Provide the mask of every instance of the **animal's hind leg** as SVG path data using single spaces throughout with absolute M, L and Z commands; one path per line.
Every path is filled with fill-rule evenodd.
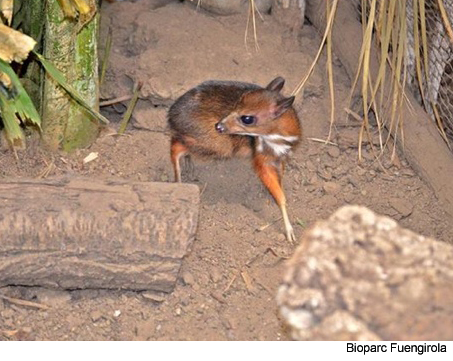
M 178 140 L 176 138 L 172 138 L 171 141 L 171 147 L 170 151 L 171 155 L 171 160 L 173 165 L 175 178 L 175 182 L 181 182 L 181 175 L 180 158 L 186 154 L 188 153 L 188 148 Z

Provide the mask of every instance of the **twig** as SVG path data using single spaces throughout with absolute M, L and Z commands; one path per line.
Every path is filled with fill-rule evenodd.
M 140 90 L 143 84 L 144 83 L 140 82 L 137 85 L 132 98 L 124 115 L 119 127 L 118 134 L 123 134 L 127 126 L 131 116 L 136 104 Z
M 447 13 L 442 0 L 438 0 L 438 4 L 439 10 L 440 11 L 444 26 L 444 28 L 445 28 L 449 38 L 451 44 L 453 44 L 453 32 Z
M 363 122 L 363 118 L 358 114 L 352 110 L 348 108 L 344 108 L 344 111 L 349 115 L 350 115 L 356 120 L 360 122 Z
M 44 160 L 46 163 L 46 168 L 38 174 L 37 178 L 47 178 L 51 172 L 55 169 L 55 166 L 54 161 L 52 161 L 49 163 L 48 163 Z
M 253 294 L 251 295 L 255 294 L 255 290 L 253 286 L 251 277 L 250 276 L 247 271 L 242 271 L 241 274 L 242 279 L 243 279 L 247 289 L 249 293 Z
M 7 301 L 13 304 L 35 308 L 39 309 L 46 310 L 50 309 L 50 307 L 46 305 L 34 302 L 24 300 L 15 298 L 7 297 L 9 296 L 0 295 L 0 299 L 6 300 Z
M 106 41 L 105 51 L 102 66 L 100 78 L 99 83 L 101 85 L 103 84 L 105 77 L 106 70 L 108 65 L 108 61 L 110 56 L 112 41 L 112 29 L 110 26 L 108 33 Z
M 222 304 L 225 304 L 226 302 L 226 300 L 220 295 L 215 292 L 211 292 L 210 294 L 212 298 L 213 298 Z
M 309 138 L 307 139 L 311 140 L 315 142 L 318 142 L 327 144 L 331 145 L 338 146 L 338 144 L 330 141 L 317 138 Z
M 0 334 L 1 333 L 7 337 L 10 338 L 15 336 L 19 331 L 18 329 L 14 330 L 0 330 Z
M 119 97 L 104 101 L 100 102 L 100 107 L 103 107 L 119 103 L 121 102 L 130 100 L 133 96 L 134 95 L 125 95 L 120 97 Z
M 225 289 L 224 289 L 222 293 L 226 293 L 230 288 L 232 284 L 233 284 L 237 277 L 239 273 L 238 273 L 233 276 L 233 277 L 227 285 Z
M 279 218 L 259 228 L 255 229 L 256 232 L 260 232 L 263 231 L 274 224 L 281 220 L 282 220 L 283 217 L 279 217 Z
M 200 199 L 203 194 L 207 186 L 207 182 L 206 181 L 200 193 L 200 197 L 199 195 Z

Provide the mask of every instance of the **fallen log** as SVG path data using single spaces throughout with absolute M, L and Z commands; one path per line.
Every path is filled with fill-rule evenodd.
M 98 288 L 160 291 L 169 292 L 173 290 L 182 260 L 194 238 L 197 226 L 199 195 L 198 186 L 184 184 L 129 182 L 113 182 L 88 179 L 62 179 L 41 181 L 15 180 L 3 181 L 0 185 L 0 202 L 2 209 L 0 216 L 0 286 L 13 285 L 39 286 L 70 289 Z
M 431 187 L 442 204 L 444 210 L 453 218 L 453 184 L 451 180 L 453 173 L 453 156 L 440 135 L 433 121 L 410 93 L 406 92 L 408 102 L 403 102 L 402 114 L 405 114 L 404 126 L 404 144 L 400 143 L 400 147 L 410 164 L 417 172 Z M 334 51 L 341 61 L 350 79 L 354 79 L 357 69 L 362 41 L 362 27 L 355 15 L 354 2 L 348 1 L 339 1 L 332 32 L 332 42 Z M 307 3 L 306 15 L 312 24 L 323 33 L 326 26 L 326 8 L 324 0 L 313 0 Z M 370 62 L 370 73 L 374 81 L 377 77 L 378 63 L 377 50 L 373 47 Z M 390 82 L 386 82 L 385 92 L 391 95 Z

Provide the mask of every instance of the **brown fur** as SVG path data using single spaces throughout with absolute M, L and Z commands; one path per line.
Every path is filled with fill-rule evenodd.
M 275 78 L 265 89 L 250 83 L 213 81 L 203 83 L 179 97 L 169 110 L 168 119 L 172 134 L 171 149 L 171 157 L 175 172 L 175 181 L 181 181 L 179 161 L 182 155 L 189 154 L 211 158 L 230 158 L 236 156 L 252 155 L 255 171 L 274 198 L 281 209 L 288 239 L 294 242 L 294 234 L 286 212 L 286 199 L 281 184 L 286 154 L 299 144 L 301 136 L 300 122 L 292 105 L 294 97 L 285 98 L 280 92 L 284 83 L 283 78 Z M 251 124 L 245 123 L 244 118 L 252 120 Z

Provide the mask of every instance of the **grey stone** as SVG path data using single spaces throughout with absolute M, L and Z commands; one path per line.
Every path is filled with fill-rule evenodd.
M 377 215 L 366 207 L 346 206 L 334 213 L 328 220 L 320 222 L 305 232 L 300 245 L 287 265 L 284 280 L 278 291 L 277 300 L 281 314 L 290 328 L 292 337 L 298 340 L 346 340 L 350 341 L 379 340 L 451 340 L 453 336 L 453 310 L 451 306 L 453 274 L 453 246 L 414 233 L 399 226 L 397 222 L 387 217 Z

